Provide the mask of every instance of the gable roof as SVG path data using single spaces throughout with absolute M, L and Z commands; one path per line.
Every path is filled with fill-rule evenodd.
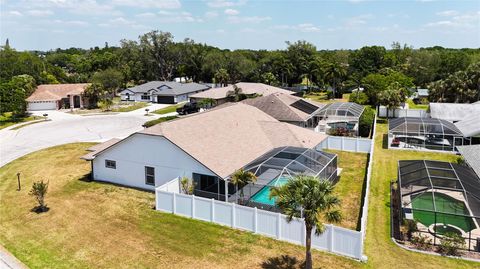
M 477 103 L 472 104 L 456 103 L 430 103 L 429 108 L 431 118 L 436 118 L 451 121 L 460 121 L 468 118 L 473 115 L 477 115 L 480 114 L 480 104 L 475 104 Z
M 243 167 L 263 154 L 275 148 L 290 146 L 308 148 L 314 147 L 324 140 L 327 136 L 290 124 L 280 122 L 255 107 L 240 103 L 221 106 L 212 110 L 180 119 L 162 123 L 151 127 L 139 132 L 141 134 L 163 136 L 179 147 L 222 178 L 227 177 L 237 169 Z
M 146 93 L 150 91 L 154 91 L 158 95 L 168 95 L 166 96 L 175 95 L 180 95 L 198 91 L 206 90 L 210 88 L 209 86 L 197 83 L 184 83 L 165 81 L 152 81 L 146 83 L 129 88 L 124 90 L 125 91 L 129 90 L 130 92 L 137 93 Z
M 276 93 L 282 93 L 290 95 L 296 93 L 291 91 L 280 88 L 268 85 L 261 83 L 254 83 L 240 82 L 235 84 L 235 85 L 241 89 L 243 94 L 250 95 L 256 94 L 260 95 L 265 96 Z M 229 85 L 229 86 L 217 88 L 212 88 L 206 91 L 201 92 L 190 96 L 190 97 L 195 98 L 199 98 L 222 99 L 226 98 L 229 91 L 233 91 L 234 89 L 233 85 Z
M 455 125 L 461 132 L 465 137 L 469 137 L 480 136 L 480 116 L 477 114 L 469 116 L 467 118 L 455 123 Z
M 423 96 L 424 98 L 424 96 L 428 97 L 429 95 L 429 90 L 427 89 L 417 89 L 416 91 L 418 95 L 419 96 Z
M 39 85 L 33 93 L 25 101 L 55 101 L 60 100 L 63 98 L 67 98 L 68 95 L 77 95 L 82 94 L 85 90 L 89 83 L 78 83 L 74 84 L 47 84 Z
M 243 100 L 242 102 L 249 105 L 253 106 L 261 110 L 276 119 L 280 121 L 297 122 L 303 122 L 309 119 L 313 115 L 304 110 L 299 109 L 298 102 L 304 102 L 312 106 L 312 109 L 316 110 L 324 106 L 324 104 L 318 103 L 295 96 L 288 94 L 280 93 L 276 93 L 265 96 Z
M 457 146 L 457 148 L 460 153 L 464 158 L 465 160 L 480 178 L 480 143 L 479 145 L 459 146 Z

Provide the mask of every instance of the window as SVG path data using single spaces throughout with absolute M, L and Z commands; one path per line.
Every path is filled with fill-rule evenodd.
M 150 100 L 150 96 L 146 93 L 144 93 L 141 97 L 142 100 Z
M 155 171 L 154 167 L 151 167 L 145 166 L 145 184 L 150 185 L 155 185 Z
M 105 167 L 107 168 L 116 169 L 116 161 L 110 160 L 105 160 Z

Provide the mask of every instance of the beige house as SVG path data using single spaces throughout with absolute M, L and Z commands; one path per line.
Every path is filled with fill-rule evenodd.
M 32 95 L 27 98 L 27 110 L 31 111 L 42 110 L 52 110 L 66 108 L 82 108 L 87 105 L 84 93 L 89 83 L 77 83 L 75 84 L 47 84 L 39 85 Z

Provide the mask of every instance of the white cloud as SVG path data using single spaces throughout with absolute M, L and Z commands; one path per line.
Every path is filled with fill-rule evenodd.
M 225 14 L 234 16 L 239 14 L 240 12 L 238 10 L 232 9 L 226 9 L 224 12 Z
M 355 16 L 347 19 L 345 22 L 345 26 L 348 27 L 356 27 L 361 25 L 365 25 L 369 19 L 373 18 L 374 17 L 370 14 L 365 14 L 363 15 Z
M 132 7 L 151 8 L 172 9 L 177 9 L 181 7 L 181 4 L 179 0 L 140 0 L 142 1 L 134 0 L 112 0 L 112 4 L 116 6 L 127 6 Z
M 9 15 L 18 17 L 23 16 L 21 12 L 14 10 L 13 11 L 9 11 L 8 13 Z
M 116 11 L 113 5 L 105 4 L 100 4 L 95 0 L 25 0 L 20 4 L 25 7 L 41 9 L 40 8 L 58 9 L 62 9 L 74 14 L 91 15 L 107 14 L 112 15 L 117 15 L 121 12 Z
M 446 10 L 444 11 L 435 13 L 437 14 L 435 15 L 442 16 L 455 16 L 459 14 L 459 12 L 455 10 Z
M 480 23 L 480 11 L 476 11 L 478 12 L 471 12 L 463 14 L 456 15 L 452 15 L 448 19 L 444 20 L 436 21 L 425 24 L 426 27 L 455 27 L 459 29 L 470 29 L 477 28 Z
M 227 7 L 240 6 L 245 4 L 246 2 L 246 0 L 231 1 L 223 0 L 210 0 L 212 1 L 207 1 L 207 5 L 210 7 L 217 8 L 223 8 Z
M 217 17 L 218 17 L 218 13 L 214 11 L 209 11 L 205 13 L 204 16 L 205 18 L 210 19 Z
M 135 17 L 142 18 L 152 18 L 156 16 L 154 13 L 149 12 L 145 12 L 145 13 L 136 14 Z
M 203 22 L 203 20 L 199 18 L 198 19 L 194 17 L 191 13 L 187 12 L 181 12 L 165 11 L 163 10 L 158 12 L 159 15 L 157 20 L 162 23 L 172 23 L 193 22 Z
M 260 23 L 262 22 L 271 20 L 271 17 L 266 16 L 266 17 L 257 16 L 245 17 L 235 16 L 231 16 L 227 18 L 227 21 L 231 23 Z
M 60 20 L 55 20 L 52 22 L 60 24 L 66 24 L 76 26 L 88 26 L 89 24 L 88 22 L 79 20 L 66 20 L 68 21 Z
M 54 13 L 50 10 L 28 10 L 26 13 L 31 16 L 39 17 L 48 16 L 52 15 Z
M 278 25 L 273 27 L 274 29 L 285 30 L 292 30 L 301 32 L 305 33 L 320 32 L 321 30 L 321 28 L 311 23 L 301 23 L 303 24 L 291 25 Z

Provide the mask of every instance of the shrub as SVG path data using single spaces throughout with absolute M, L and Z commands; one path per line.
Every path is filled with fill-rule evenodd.
M 349 102 L 353 102 L 362 105 L 367 105 L 369 100 L 368 101 L 368 96 L 363 92 L 358 92 L 360 93 L 354 92 L 350 94 L 349 98 Z
M 37 201 L 39 205 L 39 206 L 35 208 L 35 211 L 39 212 L 43 212 L 47 211 L 47 208 L 45 202 L 45 197 L 48 190 L 48 182 L 45 183 L 42 179 L 41 181 L 35 182 L 33 183 L 32 188 L 29 193 L 30 195 L 34 196 Z
M 441 243 L 438 247 L 438 252 L 444 255 L 458 256 L 459 255 L 458 250 L 465 247 L 465 240 L 460 235 L 453 233 L 446 233 L 441 241 Z
M 375 116 L 375 112 L 371 107 L 367 106 L 366 106 L 364 111 L 360 117 L 359 122 L 359 135 L 363 137 L 369 137 Z
M 412 244 L 414 244 L 417 249 L 424 250 L 428 250 L 430 247 L 433 241 L 426 236 L 418 235 L 420 236 L 412 236 L 411 239 Z
M 334 99 L 333 91 L 329 90 L 326 92 L 326 94 L 327 100 Z
M 412 241 L 413 233 L 417 231 L 417 222 L 414 220 L 409 220 L 405 219 L 403 222 L 401 229 L 403 235 L 406 236 L 406 239 Z
M 169 116 L 165 117 L 161 117 L 157 119 L 148 121 L 143 124 L 143 127 L 147 128 L 160 123 L 163 122 L 175 119 L 178 117 L 176 116 Z
M 191 179 L 187 177 L 182 177 L 180 180 L 181 188 L 183 193 L 186 194 L 192 195 L 194 191 L 194 187 L 195 185 L 192 179 Z

